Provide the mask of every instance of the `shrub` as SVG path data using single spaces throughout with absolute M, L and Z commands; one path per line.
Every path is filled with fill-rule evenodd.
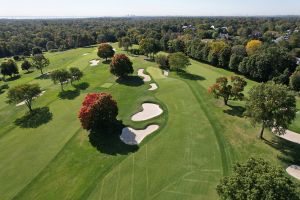
M 159 66 L 159 67 L 163 69 L 168 68 L 169 65 L 168 58 L 166 55 L 160 54 L 156 56 L 155 60 L 156 62 Z

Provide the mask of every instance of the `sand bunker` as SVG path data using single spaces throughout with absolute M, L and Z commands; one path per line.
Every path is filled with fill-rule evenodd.
M 144 74 L 144 69 L 139 69 L 138 72 L 138 76 L 143 77 L 143 81 L 146 82 L 150 82 L 151 81 L 151 77 L 148 75 Z
M 159 126 L 157 125 L 151 125 L 146 128 L 147 129 L 141 130 L 136 130 L 132 128 L 128 127 L 127 127 L 122 130 L 122 134 L 121 134 L 120 138 L 125 144 L 132 145 L 137 145 L 141 143 L 145 137 L 146 137 L 154 132 L 159 129 Z
M 291 166 L 286 169 L 286 170 L 288 174 L 299 180 L 300 180 L 300 166 L 294 165 Z
M 85 56 L 89 54 L 90 53 L 84 53 L 83 56 Z
M 169 76 L 169 71 L 165 70 L 163 70 L 163 75 L 165 76 Z
M 157 89 L 158 87 L 156 83 L 152 83 L 150 84 L 151 88 L 147 90 L 152 91 L 153 91 Z
M 33 98 L 34 99 L 35 99 L 41 96 L 46 92 L 44 91 L 42 91 L 39 95 Z M 16 106 L 20 106 L 25 105 L 25 101 L 21 102 L 17 104 L 16 105 Z
M 286 140 L 296 143 L 300 144 L 300 134 L 293 132 L 289 130 L 286 130 L 286 134 L 279 136 L 280 137 Z
M 97 66 L 100 61 L 101 60 L 90 60 L 92 61 L 88 61 L 90 62 L 90 66 Z
M 132 121 L 145 121 L 151 119 L 160 115 L 164 112 L 163 111 L 160 107 L 159 105 L 151 103 L 146 103 L 142 104 L 143 111 L 139 112 L 132 116 Z

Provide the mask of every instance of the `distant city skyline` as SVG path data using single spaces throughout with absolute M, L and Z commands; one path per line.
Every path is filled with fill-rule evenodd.
M 113 17 L 130 16 L 263 16 L 286 15 L 300 15 L 300 0 L 287 0 L 283 1 L 275 0 L 250 0 L 241 1 L 235 0 L 211 0 L 207 1 L 199 0 L 153 0 L 149 1 L 133 0 L 114 1 L 94 0 L 53 0 L 49 1 L 37 0 L 29 0 L 25 1 L 21 0 L 12 0 L 1 2 L 0 13 L 0 17 L 15 18 L 42 18 L 73 17 L 92 17 L 115 16 Z

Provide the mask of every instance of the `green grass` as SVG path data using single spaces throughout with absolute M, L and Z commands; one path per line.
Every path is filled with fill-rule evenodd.
M 14 121 L 25 114 L 27 108 L 6 104 L 6 94 L 0 94 L 0 199 L 103 199 L 217 199 L 215 188 L 221 177 L 230 173 L 232 165 L 237 161 L 243 161 L 252 156 L 264 157 L 285 167 L 290 164 L 299 162 L 299 156 L 292 154 L 293 150 L 300 150 L 295 146 L 288 147 L 290 151 L 282 151 L 273 144 L 278 144 L 283 141 L 274 137 L 267 130 L 266 138 L 270 143 L 261 141 L 256 138 L 259 128 L 253 128 L 247 120 L 240 115 L 244 102 L 230 102 L 232 107 L 223 106 L 222 101 L 213 99 L 207 92 L 207 88 L 220 76 L 229 76 L 233 73 L 194 61 L 188 69 L 189 75 L 184 76 L 171 73 L 169 77 L 164 77 L 154 62 L 145 61 L 143 57 L 130 57 L 134 64 L 135 76 L 138 68 L 145 68 L 160 88 L 155 91 L 148 91 L 149 84 L 130 86 L 116 83 L 115 77 L 110 75 L 107 64 L 100 63 L 95 67 L 90 67 L 88 61 L 97 58 L 95 47 L 78 49 L 62 52 L 45 54 L 50 59 L 51 65 L 44 71 L 48 71 L 60 68 L 78 67 L 83 70 L 85 75 L 81 82 L 75 84 L 86 83 L 88 87 L 75 93 L 74 87 L 69 85 L 65 88 L 71 92 L 68 99 L 59 99 L 60 85 L 55 85 L 49 80 L 40 80 L 34 79 L 40 73 L 22 74 L 22 78 L 8 83 L 11 87 L 22 83 L 35 82 L 40 84 L 46 93 L 34 102 L 34 107 L 49 107 L 53 119 L 37 128 L 21 128 L 15 125 Z M 136 152 L 116 141 L 112 142 L 107 141 L 107 146 L 101 146 L 98 150 L 90 144 L 87 132 L 81 129 L 77 114 L 84 96 L 91 92 L 110 92 L 117 101 L 119 108 L 119 118 L 125 124 L 137 129 L 142 128 L 153 123 L 161 125 L 159 131 L 147 137 Z M 164 114 L 157 118 L 144 122 L 135 123 L 129 119 L 133 114 L 141 109 L 141 104 L 146 101 L 159 103 L 164 110 Z M 248 81 L 247 92 L 256 82 Z M 291 126 L 298 130 L 297 122 Z M 85 53 L 91 53 L 85 57 L 81 55 Z M 122 51 L 114 45 L 118 52 Z

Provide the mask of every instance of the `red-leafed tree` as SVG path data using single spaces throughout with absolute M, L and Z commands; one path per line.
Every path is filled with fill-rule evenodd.
M 132 74 L 134 70 L 133 69 L 132 63 L 128 57 L 124 54 L 116 54 L 113 58 L 111 63 L 110 66 L 110 72 L 114 75 L 118 77 L 124 78 L 125 77 L 129 74 Z
M 106 43 L 101 43 L 98 48 L 98 50 L 97 55 L 101 58 L 106 59 L 107 62 L 107 58 L 110 58 L 114 56 L 115 52 L 113 48 L 110 44 Z
M 81 122 L 82 127 L 87 130 L 100 129 L 106 128 L 112 125 L 117 120 L 116 118 L 118 114 L 118 109 L 117 104 L 115 100 L 113 100 L 111 95 L 106 93 L 91 93 L 86 96 L 83 102 L 78 116 Z

